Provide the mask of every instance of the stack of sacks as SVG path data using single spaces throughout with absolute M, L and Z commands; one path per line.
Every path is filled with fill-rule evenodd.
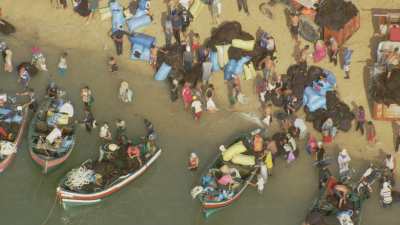
M 378 103 L 382 103 L 386 105 L 395 104 L 396 104 L 400 105 L 400 69 L 398 68 L 394 68 L 391 73 L 391 75 L 389 79 L 387 79 L 387 73 L 385 72 L 377 75 L 376 79 L 371 81 L 371 87 L 372 87 L 370 92 L 372 100 Z
M 244 56 L 239 60 L 230 59 L 225 67 L 224 72 L 224 80 L 231 80 L 235 74 L 237 76 L 243 75 L 244 69 L 244 65 L 250 61 L 251 59 L 252 58 L 248 56 Z M 252 73 L 251 70 L 250 73 Z M 254 69 L 254 66 L 253 67 Z M 250 71 L 250 68 L 249 69 Z
M 216 46 L 217 52 L 218 65 L 222 68 L 228 63 L 229 59 L 228 55 L 228 51 L 231 46 L 230 44 L 226 45 L 220 45 Z
M 306 120 L 313 123 L 313 127 L 318 131 L 321 131 L 322 126 L 324 122 L 325 122 L 327 118 L 331 118 L 333 120 L 334 126 L 338 128 L 339 130 L 347 132 L 351 129 L 352 120 L 356 117 L 354 115 L 351 111 L 350 107 L 340 100 L 337 96 L 335 91 L 328 91 L 326 94 L 326 109 L 320 108 L 313 112 L 309 111 L 307 107 L 304 108 L 306 113 Z
M 308 87 L 304 90 L 303 101 L 303 105 L 306 105 L 309 112 L 313 112 L 319 109 L 325 109 L 327 108 L 326 103 L 326 93 L 333 90 L 336 84 L 336 79 L 334 75 L 330 71 L 324 70 L 323 69 L 323 74 L 322 76 L 326 78 L 324 79 L 318 80 L 314 80 L 312 83 L 312 87 Z
M 254 66 L 253 62 L 248 62 L 246 65 L 245 63 L 243 67 L 244 73 L 244 80 L 248 80 L 252 79 L 256 77 L 257 73 Z
M 133 60 L 138 60 L 149 61 L 150 59 L 150 50 L 155 44 L 155 37 L 140 33 L 136 33 L 136 34 L 130 36 L 129 39 L 132 45 L 131 58 Z
M 116 1 L 114 2 L 110 2 L 109 7 L 111 11 L 112 17 L 112 32 L 113 32 L 119 29 L 124 26 L 125 22 L 125 19 L 123 13 L 123 9 L 121 5 Z
M 194 1 L 189 10 L 190 12 L 194 18 L 198 17 L 201 11 L 204 7 L 206 4 L 201 0 L 194 0 Z
M 162 81 L 166 79 L 170 73 L 172 69 L 172 67 L 164 62 L 160 67 L 154 77 L 156 81 Z
M 218 53 L 214 51 L 213 50 L 210 54 L 210 59 L 212 66 L 212 72 L 216 72 L 220 71 L 220 68 L 218 58 Z
M 138 8 L 134 16 L 128 20 L 127 21 L 128 30 L 130 33 L 137 32 L 151 24 L 152 20 L 148 13 L 147 13 L 150 7 L 150 1 L 148 0 L 139 0 L 138 4 Z
M 247 151 L 247 149 L 244 145 L 242 141 L 241 141 L 234 144 L 227 149 L 222 152 L 222 156 L 224 161 L 231 161 L 236 164 L 248 166 L 255 165 L 255 157 L 253 156 L 241 154 Z
M 310 112 L 313 112 L 321 108 L 326 109 L 326 100 L 325 96 L 320 95 L 315 89 L 311 87 L 307 87 L 304 91 L 303 100 L 303 104 L 307 107 Z

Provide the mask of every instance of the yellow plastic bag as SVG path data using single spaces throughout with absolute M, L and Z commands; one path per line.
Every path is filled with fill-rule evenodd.
M 247 150 L 242 141 L 235 143 L 222 153 L 223 159 L 225 161 L 230 161 L 235 156 L 233 155 L 239 154 L 245 152 Z
M 192 14 L 194 18 L 198 17 L 202 9 L 204 8 L 205 4 L 200 0 L 194 0 L 193 4 L 192 5 L 189 10 L 191 14 Z
M 247 166 L 251 166 L 255 165 L 255 156 L 240 154 L 238 154 L 234 156 L 233 155 L 232 162 L 235 164 Z
M 246 41 L 238 39 L 233 39 L 232 42 L 232 46 L 238 48 L 249 51 L 252 51 L 254 48 L 255 44 L 255 40 Z
M 218 63 L 221 68 L 222 68 L 227 64 L 229 60 L 228 51 L 231 46 L 229 43 L 228 45 L 224 45 L 216 46 L 218 58 Z

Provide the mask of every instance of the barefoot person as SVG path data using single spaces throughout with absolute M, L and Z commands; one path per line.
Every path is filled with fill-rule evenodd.
M 199 158 L 196 153 L 192 152 L 190 155 L 189 161 L 188 164 L 188 169 L 192 171 L 198 170 L 197 169 L 199 165 Z

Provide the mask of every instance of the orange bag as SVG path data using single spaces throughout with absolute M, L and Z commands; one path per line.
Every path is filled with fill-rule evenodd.
M 257 136 L 256 134 L 254 138 L 253 147 L 255 152 L 261 152 L 263 149 L 263 140 L 261 136 L 257 134 Z

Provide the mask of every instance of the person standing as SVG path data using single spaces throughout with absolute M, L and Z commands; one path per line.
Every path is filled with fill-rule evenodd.
M 85 108 L 84 111 L 84 117 L 83 121 L 85 125 L 86 131 L 90 133 L 93 128 L 95 127 L 95 123 L 96 123 L 93 115 L 91 111 L 87 108 Z
M 171 46 L 172 42 L 172 38 L 174 33 L 171 19 L 171 15 L 168 15 L 166 19 L 164 27 L 165 39 L 165 44 L 167 48 Z
M 4 71 L 7 72 L 11 72 L 13 71 L 12 56 L 13 54 L 11 50 L 7 47 L 6 48 L 4 51 Z
M 351 59 L 353 51 L 353 50 L 350 49 L 346 47 L 343 51 L 343 69 L 345 73 L 345 75 L 344 79 L 349 79 L 350 77 L 350 71 Z
M 35 114 L 36 110 L 37 112 L 38 104 L 36 100 L 34 89 L 30 88 L 28 90 L 24 92 L 16 93 L 17 96 L 28 96 L 29 98 L 29 102 L 21 106 L 23 107 L 28 106 L 30 110 L 32 110 Z
M 275 72 L 275 64 L 271 58 L 270 54 L 269 56 L 268 54 L 266 57 L 259 62 L 258 67 L 260 70 L 262 67 L 263 75 L 264 80 L 269 80 L 270 76 Z
M 350 167 L 349 169 L 349 164 L 351 160 L 351 159 L 346 149 L 343 149 L 339 154 L 338 159 L 339 171 L 340 177 L 348 177 L 349 175 Z
M 66 53 L 68 52 L 63 52 L 59 60 L 58 67 L 58 73 L 60 76 L 64 76 L 66 75 L 67 67 L 68 67 L 67 64 L 67 59 L 66 59 L 68 54 Z
M 202 112 L 202 104 L 200 100 L 199 100 L 197 96 L 193 96 L 191 105 L 193 114 L 194 115 L 194 119 L 198 121 L 200 120 Z
M 244 11 L 247 15 L 248 17 L 250 14 L 248 8 L 247 0 L 237 0 L 237 2 L 239 13 L 242 9 L 242 7 Z
M 125 33 L 122 26 L 121 26 L 111 34 L 111 38 L 113 39 L 116 49 L 117 56 L 118 55 L 122 55 L 123 51 L 123 37 Z
M 252 187 L 257 187 L 257 189 L 260 195 L 261 193 L 262 195 L 264 188 L 266 182 L 261 175 L 262 174 L 258 174 L 257 177 L 257 179 L 256 183 L 253 183 L 249 181 L 247 181 L 249 185 L 254 186 Z
M 190 87 L 190 83 L 186 82 L 184 85 L 183 90 L 182 88 L 182 93 L 181 93 L 184 104 L 184 108 L 187 112 L 189 109 L 189 107 L 192 101 L 192 91 Z
M 394 173 L 396 168 L 396 164 L 395 157 L 391 154 L 387 154 L 385 158 L 384 163 L 385 167 L 391 171 L 393 173 Z
M 376 140 L 376 130 L 374 125 L 372 121 L 368 121 L 366 127 L 366 132 L 367 140 L 369 144 L 375 144 Z
M 26 67 L 21 67 L 18 72 L 19 75 L 18 82 L 22 84 L 25 88 L 29 86 L 30 76 L 28 72 L 25 68 Z
M 333 37 L 332 36 L 329 40 L 329 47 L 328 49 L 329 61 L 335 65 L 333 66 L 337 66 L 337 57 L 339 50 L 338 44 L 335 38 Z
M 193 16 L 188 9 L 183 9 L 180 13 L 181 20 L 182 22 L 182 26 L 181 30 L 184 36 L 188 35 L 187 34 L 187 30 L 190 25 L 190 24 L 193 20 Z
M 211 77 L 212 68 L 212 64 L 209 58 L 207 56 L 207 58 L 202 64 L 202 79 L 204 84 L 208 83 Z
M 387 181 L 383 183 L 382 188 L 380 191 L 380 195 L 382 204 L 384 208 L 385 208 L 391 205 L 393 201 L 392 192 L 392 188 L 389 182 L 388 183 Z
M 299 65 L 300 64 L 307 65 L 307 62 L 308 58 L 312 55 L 309 52 L 310 46 L 308 45 L 306 45 L 300 50 L 298 60 L 297 60 Z
M 87 18 L 87 25 L 91 19 L 93 19 L 95 13 L 99 5 L 99 0 L 89 0 L 88 2 L 90 13 L 88 17 Z
M 198 169 L 199 165 L 199 158 L 196 153 L 192 152 L 190 155 L 188 165 L 188 169 L 192 171 L 196 171 Z
M 210 0 L 210 6 L 213 24 L 218 24 L 219 22 L 220 17 L 222 9 L 222 5 L 221 0 Z
M 364 136 L 364 129 L 365 119 L 366 121 L 365 116 L 365 112 L 363 106 L 359 106 L 357 111 L 356 120 L 357 120 L 356 131 L 360 130 L 362 136 L 363 134 Z
M 108 123 L 104 123 L 104 124 L 100 129 L 99 136 L 102 140 L 107 141 L 111 141 L 112 139 L 112 135 L 109 129 Z
M 323 144 L 320 140 L 320 142 L 318 142 L 316 150 L 316 161 L 318 162 L 322 162 L 320 161 L 324 160 L 325 150 L 323 146 Z
M 191 71 L 193 63 L 193 56 L 190 45 L 186 45 L 186 50 L 183 54 L 183 66 L 185 71 L 187 72 Z
M 399 67 L 398 66 L 400 62 L 400 58 L 399 49 L 397 46 L 394 50 L 389 53 L 386 59 L 387 69 L 387 79 L 389 79 L 391 75 L 393 69 L 397 67 Z
M 298 12 L 296 10 L 296 12 L 290 15 L 290 32 L 292 36 L 293 39 L 295 40 L 296 44 L 299 44 L 299 21 L 300 21 Z
M 81 89 L 81 93 L 80 93 L 83 104 L 84 102 L 85 108 L 91 109 L 90 108 L 94 100 L 93 95 L 92 97 L 92 93 L 89 87 L 87 86 L 86 86 Z
M 111 56 L 109 59 L 108 66 L 109 64 L 109 71 L 112 72 L 117 72 L 119 68 L 118 67 L 117 61 L 116 61 L 115 57 Z
M 171 21 L 173 33 L 173 35 L 177 44 L 180 45 L 181 45 L 181 38 L 180 38 L 182 27 L 182 18 L 178 13 L 176 9 L 171 12 Z

